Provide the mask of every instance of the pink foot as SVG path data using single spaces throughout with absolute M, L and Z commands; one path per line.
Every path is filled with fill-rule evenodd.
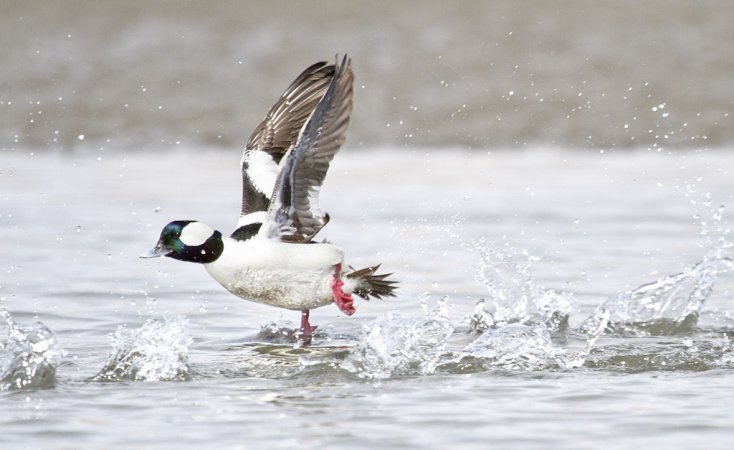
M 316 332 L 317 326 L 311 326 L 309 322 L 309 318 L 310 310 L 302 310 L 301 321 L 301 326 L 298 337 L 306 344 L 310 344 L 313 336 Z
M 344 283 L 340 278 L 341 264 L 337 264 L 335 267 L 334 277 L 331 282 L 331 285 L 334 301 L 342 312 L 348 315 L 354 314 L 356 310 L 353 304 L 353 300 L 351 296 L 343 292 L 342 287 Z

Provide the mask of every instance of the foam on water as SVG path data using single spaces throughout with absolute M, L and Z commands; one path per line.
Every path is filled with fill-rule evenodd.
M 56 370 L 61 361 L 63 353 L 53 332 L 40 321 L 30 326 L 18 326 L 4 307 L 0 306 L 0 318 L 7 331 L 7 338 L 0 342 L 0 390 L 50 388 L 54 386 L 56 381 Z
M 188 319 L 181 316 L 170 319 L 148 319 L 140 328 L 131 330 L 124 326 L 119 326 L 112 338 L 112 349 L 106 363 L 95 379 L 105 381 L 158 381 L 185 380 L 190 378 L 190 371 L 188 363 L 188 349 L 192 342 L 187 330 L 188 326 Z

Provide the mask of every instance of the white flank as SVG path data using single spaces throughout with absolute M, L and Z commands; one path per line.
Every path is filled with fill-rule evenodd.
M 256 189 L 270 199 L 274 188 L 279 169 L 278 166 L 269 154 L 263 151 L 256 150 L 248 151 L 243 154 L 243 160 L 246 161 L 248 166 L 246 175 Z
M 203 244 L 213 235 L 213 230 L 208 226 L 199 222 L 193 222 L 183 227 L 180 238 L 181 242 L 188 246 L 198 246 Z

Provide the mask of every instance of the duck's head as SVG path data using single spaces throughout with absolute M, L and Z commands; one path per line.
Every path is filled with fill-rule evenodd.
M 200 222 L 186 220 L 172 221 L 164 227 L 161 233 L 160 238 L 156 246 L 148 252 L 142 255 L 141 258 L 148 258 L 164 256 L 185 261 L 200 263 L 212 263 L 222 254 L 224 246 L 221 233 Z

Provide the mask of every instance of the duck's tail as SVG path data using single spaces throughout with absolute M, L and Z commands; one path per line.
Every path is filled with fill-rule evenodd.
M 381 274 L 375 274 L 380 266 L 379 264 L 374 266 L 353 271 L 346 274 L 347 279 L 354 283 L 351 292 L 366 300 L 373 298 L 380 299 L 384 297 L 393 297 L 397 288 L 397 281 L 385 279 L 393 273 Z

